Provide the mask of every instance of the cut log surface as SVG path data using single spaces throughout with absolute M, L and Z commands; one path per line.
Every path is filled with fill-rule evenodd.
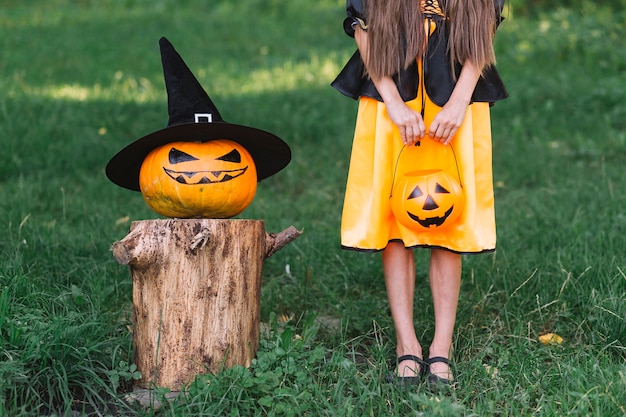
M 263 260 L 300 235 L 293 227 L 275 235 L 266 235 L 263 220 L 184 219 L 133 221 L 129 234 L 122 240 L 113 244 L 112 251 L 117 262 L 130 265 L 133 284 L 133 341 L 135 349 L 135 363 L 143 375 L 138 385 L 145 388 L 162 387 L 178 390 L 200 373 L 217 372 L 235 365 L 249 366 L 258 348 L 260 312 L 260 295 Z

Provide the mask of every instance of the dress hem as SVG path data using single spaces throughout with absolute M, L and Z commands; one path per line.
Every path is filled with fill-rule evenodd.
M 484 249 L 479 251 L 459 251 L 451 249 L 446 247 L 434 245 L 422 244 L 417 244 L 419 245 L 405 246 L 406 249 L 426 248 L 427 249 L 439 249 L 448 251 L 456 254 L 465 255 L 474 255 L 479 254 L 490 253 L 495 252 L 495 248 Z M 347 246 L 342 244 L 341 247 L 342 249 L 360 252 L 371 252 L 371 253 L 383 251 L 386 247 L 378 249 L 374 249 L 362 248 Z M 401 239 L 393 239 L 388 242 L 396 242 L 403 243 Z

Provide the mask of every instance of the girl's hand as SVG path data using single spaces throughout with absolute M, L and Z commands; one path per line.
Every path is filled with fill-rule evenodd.
M 402 141 L 405 145 L 410 146 L 414 144 L 426 135 L 426 128 L 422 117 L 420 113 L 415 111 L 410 108 L 401 100 L 394 100 L 386 104 L 386 108 L 389 116 L 393 123 L 398 127 Z
M 443 144 L 449 144 L 464 120 L 468 104 L 465 102 L 449 100 L 438 114 L 434 118 L 429 128 L 428 135 L 434 140 Z

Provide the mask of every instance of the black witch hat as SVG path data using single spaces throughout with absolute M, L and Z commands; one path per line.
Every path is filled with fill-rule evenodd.
M 231 140 L 240 144 L 249 151 L 256 165 L 258 182 L 282 170 L 290 162 L 291 154 L 289 146 L 282 140 L 273 134 L 259 129 L 225 122 L 208 95 L 169 41 L 164 37 L 159 40 L 164 75 L 168 97 L 169 120 L 167 127 L 140 138 L 117 153 L 107 164 L 106 175 L 111 181 L 120 186 L 131 190 L 140 191 L 139 182 L 139 174 L 143 160 L 153 149 L 166 144 L 179 141 L 194 142 L 204 142 L 212 140 L 225 139 Z

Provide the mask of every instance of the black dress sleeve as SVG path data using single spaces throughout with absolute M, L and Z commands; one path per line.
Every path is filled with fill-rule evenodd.
M 343 26 L 344 30 L 349 37 L 354 37 L 355 29 L 354 25 L 356 24 L 360 25 L 362 29 L 366 29 L 367 25 L 366 23 L 367 21 L 365 14 L 365 8 L 364 10 L 363 0 L 347 0 L 346 5 L 346 17 L 343 22 Z

